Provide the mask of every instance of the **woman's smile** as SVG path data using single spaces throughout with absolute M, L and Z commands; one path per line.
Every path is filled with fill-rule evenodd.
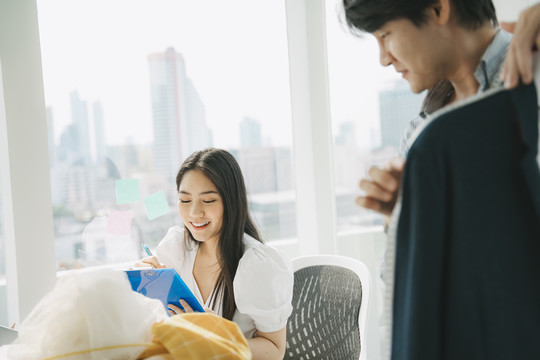
M 196 231 L 197 230 L 202 230 L 206 228 L 207 228 L 210 223 L 210 221 L 206 222 L 190 222 L 190 223 Z

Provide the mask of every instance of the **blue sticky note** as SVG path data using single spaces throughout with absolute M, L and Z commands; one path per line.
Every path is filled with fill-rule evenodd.
M 146 209 L 147 215 L 149 220 L 152 220 L 156 218 L 166 214 L 170 212 L 169 205 L 166 198 L 164 191 L 160 191 L 143 198 L 144 205 Z
M 122 179 L 115 181 L 116 189 L 116 196 L 117 204 L 121 204 L 136 203 L 140 201 L 140 196 L 139 179 Z

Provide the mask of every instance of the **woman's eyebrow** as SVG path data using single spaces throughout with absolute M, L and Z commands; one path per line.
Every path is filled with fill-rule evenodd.
M 214 190 L 208 190 L 210 191 L 205 191 L 200 193 L 200 195 L 213 194 L 218 194 L 220 193 Z M 180 194 L 191 195 L 190 193 L 184 190 L 182 190 L 179 192 Z

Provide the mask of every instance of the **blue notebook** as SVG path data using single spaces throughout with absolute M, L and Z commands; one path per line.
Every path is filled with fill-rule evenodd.
M 166 311 L 169 303 L 177 306 L 183 309 L 179 301 L 181 299 L 185 300 L 195 312 L 204 312 L 203 308 L 184 282 L 174 269 L 168 268 L 163 269 L 125 270 L 133 290 L 148 297 L 160 300 L 164 304 Z

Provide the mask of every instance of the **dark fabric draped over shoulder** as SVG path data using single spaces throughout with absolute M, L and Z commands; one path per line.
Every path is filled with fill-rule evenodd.
M 536 89 L 533 84 L 512 90 L 500 91 L 442 114 L 427 125 L 410 149 L 403 177 L 402 206 L 398 224 L 393 311 L 392 360 L 476 359 L 540 359 L 540 193 L 540 171 L 536 158 L 538 150 L 538 109 Z

